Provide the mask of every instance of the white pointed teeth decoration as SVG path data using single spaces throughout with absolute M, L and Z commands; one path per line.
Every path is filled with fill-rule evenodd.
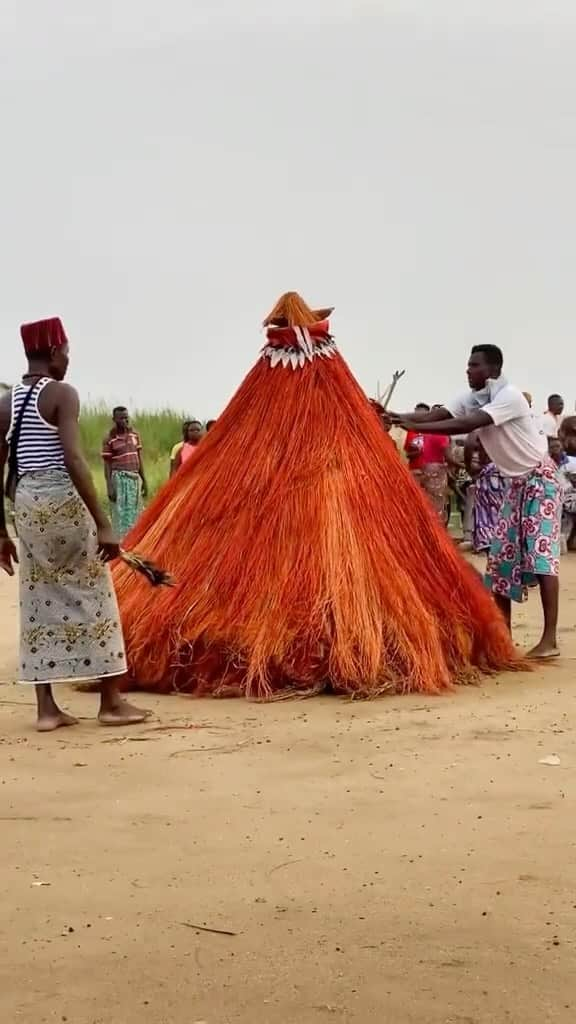
M 307 330 L 298 328 L 295 332 L 299 347 L 275 347 L 268 345 L 262 351 L 262 358 L 268 358 L 272 369 L 281 363 L 284 368 L 289 366 L 294 370 L 298 368 L 303 368 L 306 362 L 312 362 L 315 357 L 331 358 L 337 353 L 336 345 L 332 339 L 322 341 L 318 344 L 314 344 Z

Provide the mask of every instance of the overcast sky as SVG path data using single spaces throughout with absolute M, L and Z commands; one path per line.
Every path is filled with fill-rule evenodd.
M 569 0 L 130 0 L 0 0 L 1 197 L 0 202 L 0 379 L 12 380 L 22 371 L 18 327 L 23 320 L 61 314 L 74 347 L 71 377 L 84 398 L 175 406 L 200 417 L 217 415 L 256 358 L 262 340 L 260 322 L 282 290 L 297 289 L 313 304 L 337 306 L 332 325 L 340 349 L 368 393 L 400 366 L 408 370 L 395 406 L 441 401 L 462 388 L 469 344 L 485 341 L 503 346 L 509 378 L 543 402 L 549 390 L 564 392 L 572 409 L 576 395 L 575 320 L 576 290 L 576 2 Z

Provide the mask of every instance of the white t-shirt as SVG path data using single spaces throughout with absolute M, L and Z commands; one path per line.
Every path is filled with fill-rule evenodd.
M 541 425 L 531 411 L 527 401 L 519 389 L 507 383 L 500 387 L 486 404 L 479 404 L 476 393 L 470 390 L 445 406 L 454 418 L 464 416 L 480 409 L 491 417 L 494 425 L 483 427 L 478 430 L 478 436 L 489 457 L 505 477 L 523 476 L 538 467 L 548 455 L 548 442 Z
M 542 428 L 546 437 L 558 437 L 560 427 L 564 418 L 564 415 L 556 415 L 548 411 L 541 415 Z

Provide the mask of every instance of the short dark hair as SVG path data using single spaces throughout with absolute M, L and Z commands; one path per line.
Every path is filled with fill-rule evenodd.
M 415 410 L 419 410 L 419 409 L 427 411 L 430 411 L 430 405 L 424 402 L 420 402 L 415 405 Z
M 563 401 L 563 397 L 560 394 L 554 393 L 548 396 L 548 402 L 549 404 L 552 400 L 556 400 Z
M 487 364 L 495 369 L 500 373 L 503 366 L 503 354 L 501 350 L 498 346 L 490 344 L 477 344 L 472 347 L 471 352 L 475 354 L 482 354 Z
M 118 414 L 126 412 L 127 414 L 128 410 L 127 407 L 122 405 L 118 406 L 117 406 L 113 408 L 112 415 L 114 419 Z

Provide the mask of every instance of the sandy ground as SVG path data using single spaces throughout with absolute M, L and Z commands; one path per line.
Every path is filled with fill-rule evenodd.
M 32 1024 L 313 1024 L 331 1021 L 389 1024 L 541 1024 L 576 1020 L 576 827 L 574 817 L 576 752 L 572 729 L 575 706 L 576 555 L 563 560 L 562 662 L 527 676 L 502 678 L 440 699 L 402 698 L 355 704 L 329 698 L 271 705 L 143 697 L 157 718 L 134 731 L 108 732 L 91 721 L 96 698 L 64 690 L 64 702 L 83 719 L 78 729 L 42 737 L 33 732 L 33 692 L 12 686 L 16 660 L 16 584 L 4 577 L 0 581 L 0 756 L 1 760 L 0 1001 L 2 1021 Z M 535 598 L 520 614 L 517 637 L 523 643 L 537 638 L 539 607 Z M 197 931 L 195 924 L 230 931 L 233 935 Z M 539 759 L 557 754 L 561 765 L 544 766 Z

